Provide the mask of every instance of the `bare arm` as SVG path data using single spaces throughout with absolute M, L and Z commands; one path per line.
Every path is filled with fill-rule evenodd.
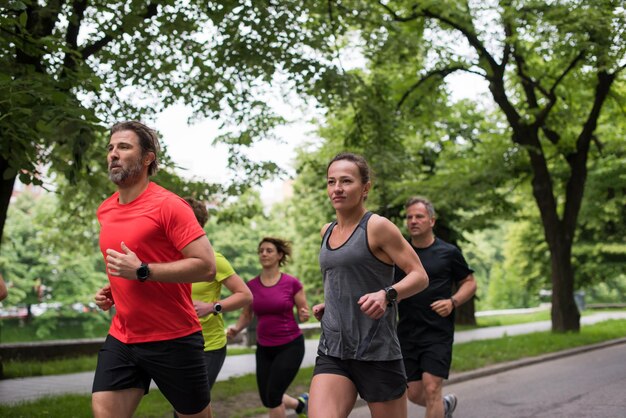
M 153 281 L 166 282 L 187 283 L 214 280 L 216 271 L 215 256 L 211 245 L 207 237 L 203 235 L 190 243 L 182 249 L 183 259 L 165 263 L 149 263 L 150 275 L 149 280 Z M 106 249 L 106 261 L 109 274 L 131 280 L 136 280 L 136 270 L 142 265 L 142 260 L 122 242 L 121 247 L 123 252 L 118 252 L 112 249 Z
M 446 317 L 450 315 L 454 309 L 471 299 L 475 294 L 477 286 L 474 276 L 471 274 L 459 282 L 458 290 L 450 299 L 446 299 L 433 302 L 431 305 L 431 309 L 436 312 L 442 317 Z
M 393 284 L 393 288 L 398 292 L 398 300 L 409 297 L 425 289 L 428 285 L 428 277 L 417 255 L 395 225 L 387 219 L 376 215 L 371 217 L 368 227 L 368 238 L 371 249 L 378 258 L 390 264 L 394 264 L 407 273 L 405 277 L 397 283 Z M 373 319 L 379 319 L 384 313 L 387 306 L 386 293 L 382 288 L 381 290 L 362 296 L 359 302 L 362 311 Z
M 325 308 L 325 303 L 321 303 L 321 304 L 314 305 L 312 310 L 313 312 L 313 314 L 318 321 L 322 321 L 321 320 L 324 314 Z
M 315 318 L 319 321 L 321 321 L 325 311 L 325 303 L 321 303 L 313 306 L 312 311 Z M 320 237 L 321 235 L 322 239 L 326 231 L 331 224 L 332 223 L 326 223 L 322 228 L 320 232 Z
M 310 316 L 309 309 L 306 299 L 304 289 L 299 290 L 294 297 L 296 308 L 297 306 L 298 317 L 300 322 L 307 322 Z
M 240 332 L 249 325 L 253 317 L 253 313 L 251 305 L 246 305 L 243 309 L 237 322 L 234 326 L 228 327 L 227 332 L 227 337 L 232 338 L 236 336 Z
M 221 282 L 230 290 L 232 294 L 224 299 L 219 301 L 222 308 L 222 312 L 227 312 L 234 311 L 250 304 L 253 298 L 250 290 L 241 277 L 236 274 L 233 274 Z M 195 300 L 193 302 L 196 312 L 199 317 L 202 317 L 214 312 L 214 303 Z

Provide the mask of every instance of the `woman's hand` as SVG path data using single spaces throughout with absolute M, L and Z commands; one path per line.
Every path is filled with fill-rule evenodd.
M 301 322 L 307 322 L 310 317 L 310 315 L 308 307 L 303 307 L 299 310 L 298 314 L 299 320 Z
M 315 305 L 313 308 L 313 314 L 315 318 L 320 322 L 324 314 L 325 307 L 325 303 L 320 303 L 322 304 Z
M 231 339 L 235 338 L 240 331 L 235 328 L 236 327 L 231 326 L 229 327 L 228 327 L 226 332 L 227 338 Z
M 194 308 L 198 317 L 203 317 L 213 313 L 213 304 L 211 303 L 207 303 L 200 301 L 194 300 L 193 302 Z
M 366 315 L 372 319 L 379 319 L 383 316 L 385 312 L 387 307 L 387 303 L 386 294 L 384 290 L 379 291 L 375 292 L 364 295 L 359 299 L 358 303 L 362 312 Z

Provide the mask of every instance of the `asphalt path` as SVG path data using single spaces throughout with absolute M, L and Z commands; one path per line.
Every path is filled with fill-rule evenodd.
M 459 400 L 454 416 L 458 418 L 561 418 L 626 418 L 626 339 L 622 344 L 608 345 L 604 347 L 513 369 L 451 384 L 445 385 L 445 393 L 455 393 Z M 365 406 L 359 406 L 350 414 L 350 418 L 370 417 L 369 409 Z M 410 403 L 408 417 L 424 417 L 424 408 Z

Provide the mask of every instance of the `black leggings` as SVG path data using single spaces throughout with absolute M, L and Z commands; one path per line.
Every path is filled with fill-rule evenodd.
M 268 408 L 274 408 L 281 405 L 283 395 L 297 374 L 303 359 L 305 350 L 304 341 L 304 337 L 301 335 L 294 340 L 286 344 L 277 346 L 262 346 L 257 344 L 256 357 L 256 375 L 259 392 L 263 405 Z

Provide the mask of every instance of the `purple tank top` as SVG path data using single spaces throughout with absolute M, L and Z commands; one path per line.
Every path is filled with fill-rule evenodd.
M 263 346 L 277 346 L 291 342 L 302 334 L 294 316 L 295 296 L 303 287 L 299 280 L 282 272 L 279 281 L 271 287 L 264 286 L 258 276 L 251 280 L 247 284 L 253 295 L 252 309 L 257 318 L 257 342 Z

